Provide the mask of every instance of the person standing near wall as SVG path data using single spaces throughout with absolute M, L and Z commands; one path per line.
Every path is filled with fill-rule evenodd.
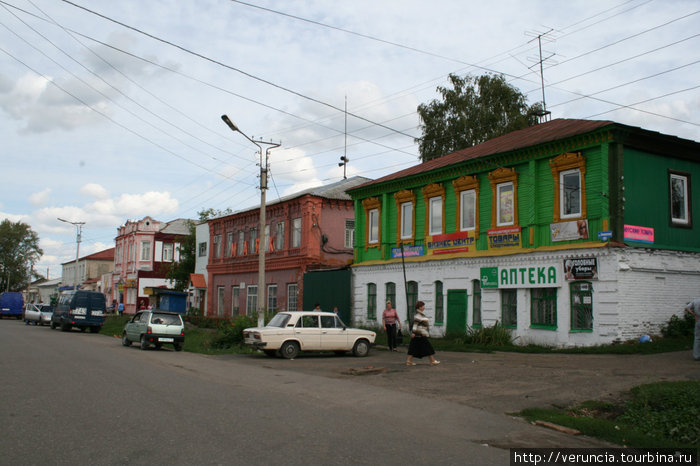
M 700 361 L 700 296 L 687 304 L 684 311 L 694 316 L 695 320 L 694 339 L 693 352 L 693 356 L 696 361 Z
M 391 301 L 387 301 L 385 310 L 383 311 L 382 318 L 384 330 L 387 334 L 387 340 L 389 351 L 397 351 L 397 344 L 396 340 L 397 330 L 397 324 L 399 329 L 402 328 L 396 310 L 392 306 Z

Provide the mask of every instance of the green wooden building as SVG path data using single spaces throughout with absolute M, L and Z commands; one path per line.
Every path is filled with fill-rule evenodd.
M 700 143 L 608 121 L 558 119 L 502 136 L 377 179 L 349 190 L 355 204 L 355 240 L 352 290 L 355 322 L 380 323 L 386 300 L 390 300 L 405 319 L 417 300 L 425 301 L 434 336 L 463 331 L 468 327 L 492 326 L 497 321 L 511 328 L 518 342 L 557 346 L 588 345 L 617 341 L 654 333 L 691 298 L 700 295 L 700 228 L 696 216 L 700 200 L 699 189 L 692 190 L 692 180 L 700 180 Z

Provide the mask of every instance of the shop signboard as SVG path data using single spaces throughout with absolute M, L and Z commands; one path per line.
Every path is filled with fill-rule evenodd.
M 568 281 L 573 280 L 598 280 L 597 262 L 597 258 L 593 257 L 587 257 L 585 258 L 572 258 L 564 260 L 564 279 Z
M 424 245 L 419 245 L 415 246 L 403 246 L 403 258 L 414 257 L 424 256 Z M 402 257 L 402 247 L 395 247 L 391 249 L 391 258 L 393 259 Z
M 629 225 L 624 225 L 624 241 L 631 241 L 647 243 L 652 244 L 654 243 L 654 228 Z
M 551 239 L 553 242 L 562 241 L 569 241 L 583 239 L 588 239 L 589 235 L 588 230 L 588 222 L 585 218 L 581 220 L 555 223 L 550 224 Z
M 549 264 L 539 265 L 530 265 L 499 267 L 485 267 L 480 269 L 481 283 L 481 288 L 543 288 L 560 287 L 562 282 L 561 275 L 561 267 L 554 264 Z
M 488 242 L 488 250 L 499 250 L 515 248 L 521 248 L 522 240 L 521 227 L 517 226 L 518 227 L 510 227 L 496 228 L 487 230 Z
M 436 255 L 441 254 L 457 253 L 468 252 L 470 246 L 473 247 L 475 243 L 475 239 L 474 232 L 469 231 L 437 235 L 432 235 L 426 243 L 428 254 Z
M 483 267 L 480 269 L 481 285 L 481 289 L 490 288 L 498 288 L 498 267 Z

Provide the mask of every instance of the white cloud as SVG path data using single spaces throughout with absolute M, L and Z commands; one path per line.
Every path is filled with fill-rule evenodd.
M 105 188 L 98 184 L 94 183 L 90 183 L 85 185 L 80 189 L 80 193 L 86 196 L 92 197 L 98 199 L 105 199 L 109 197 L 109 192 Z
M 39 192 L 32 194 L 29 198 L 30 204 L 37 206 L 42 205 L 47 203 L 50 198 L 51 190 L 50 188 L 46 188 Z

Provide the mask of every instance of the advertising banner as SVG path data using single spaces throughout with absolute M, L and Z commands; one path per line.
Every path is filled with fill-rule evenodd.
M 573 280 L 589 279 L 598 280 L 597 259 L 593 257 L 586 258 L 573 258 L 564 260 L 564 277 L 566 281 Z
M 624 225 L 624 241 L 633 241 L 654 244 L 654 228 L 629 225 Z
M 424 256 L 424 245 L 419 245 L 415 246 L 403 246 L 403 258 L 414 257 Z M 391 249 L 391 259 L 402 257 L 402 247 L 396 247 Z
M 428 253 L 433 255 L 464 252 L 469 252 L 469 247 L 473 247 L 475 243 L 474 231 L 467 231 L 430 236 L 426 244 Z
M 562 282 L 561 277 L 561 268 L 553 264 L 545 264 L 543 265 L 538 265 L 503 267 L 484 267 L 480 269 L 481 284 L 481 288 L 533 288 L 560 287 Z
M 551 239 L 553 242 L 560 241 L 567 241 L 583 239 L 588 239 L 589 235 L 588 230 L 588 221 L 584 218 L 583 220 L 555 223 L 550 224 Z
M 487 230 L 488 240 L 488 250 L 499 250 L 511 248 L 520 248 L 522 243 L 521 227 L 517 226 L 518 227 L 512 227 L 496 228 Z
M 488 288 L 498 288 L 498 267 L 483 267 L 480 269 L 481 285 L 481 289 Z

